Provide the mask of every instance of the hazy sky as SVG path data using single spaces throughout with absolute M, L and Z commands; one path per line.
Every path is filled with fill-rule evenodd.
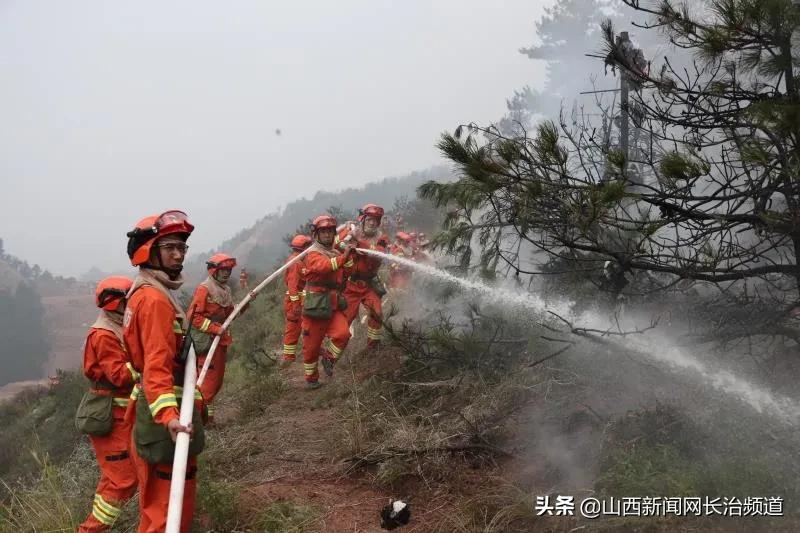
M 194 252 L 211 248 L 269 212 L 294 199 L 422 169 L 441 161 L 434 145 L 440 133 L 462 122 L 498 120 L 505 112 L 505 99 L 523 84 L 540 85 L 544 68 L 516 51 L 534 41 L 534 24 L 550 1 L 522 0 L 472 0 L 202 1 L 136 2 L 3 0 L 0 5 L 0 231 L 8 252 L 64 275 L 78 275 L 94 264 L 108 270 L 126 266 L 125 233 L 143 216 L 169 208 L 186 209 L 197 229 L 190 242 Z

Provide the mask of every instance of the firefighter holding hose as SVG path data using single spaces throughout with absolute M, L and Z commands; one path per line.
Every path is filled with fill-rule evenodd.
M 215 336 L 221 333 L 222 324 L 235 308 L 231 289 L 228 284 L 233 269 L 237 264 L 235 258 L 223 253 L 216 253 L 206 261 L 208 276 L 196 289 L 189 307 L 193 312 L 192 322 L 193 332 L 192 336 L 197 354 L 197 366 L 201 368 Z M 221 389 L 225 371 L 227 349 L 234 341 L 229 331 L 222 334 L 216 357 L 209 367 L 205 381 L 199 388 L 206 406 L 209 424 L 214 421 L 212 401 Z
M 373 348 L 380 343 L 382 332 L 382 316 L 381 299 L 386 293 L 385 285 L 378 275 L 382 262 L 379 258 L 363 254 L 355 254 L 352 272 L 347 278 L 344 296 L 347 303 L 345 314 L 349 326 L 358 315 L 360 305 L 364 305 L 368 313 L 367 331 L 368 347 Z M 386 253 L 389 245 L 389 238 L 380 228 L 384 212 L 383 208 L 374 204 L 367 204 L 360 211 L 357 224 L 348 224 L 339 234 L 336 239 L 337 245 L 342 249 L 348 245 L 344 242 L 349 236 L 355 244 L 356 249 L 367 249 Z
M 188 247 L 186 241 L 194 229 L 184 212 L 174 210 L 142 219 L 128 235 L 128 254 L 133 266 L 139 267 L 139 272 L 129 293 L 123 323 L 123 338 L 135 370 L 141 374 L 141 388 L 136 388 L 127 413 L 136 413 L 131 449 L 139 485 L 140 533 L 164 532 L 166 526 L 175 438 L 182 432 L 193 435 L 190 447 L 180 528 L 183 533 L 190 530 L 194 511 L 197 464 L 196 456 L 202 449 L 204 441 L 199 412 L 203 402 L 194 391 L 183 391 L 181 385 L 186 365 L 180 358 L 187 320 L 185 313 L 173 294 L 184 282 L 181 272 Z M 190 425 L 180 423 L 178 405 L 183 394 L 195 394 L 195 414 Z
M 283 356 L 282 363 L 284 367 L 295 361 L 298 341 L 302 330 L 301 323 L 303 296 L 305 286 L 304 271 L 305 266 L 303 260 L 298 260 L 288 267 L 284 274 L 284 282 L 286 286 L 286 292 L 284 300 L 284 311 L 285 323 L 283 343 Z M 298 234 L 293 237 L 290 243 L 291 253 L 287 259 L 287 263 L 291 261 L 312 244 L 312 239 L 306 235 Z
M 343 311 L 348 307 L 343 294 L 346 279 L 354 264 L 352 256 L 355 245 L 348 241 L 341 250 L 333 246 L 336 236 L 337 220 L 329 215 L 320 215 L 313 220 L 312 227 L 313 242 L 305 259 L 306 294 L 302 310 L 302 325 L 304 372 L 307 388 L 314 389 L 319 387 L 318 361 L 321 353 L 323 358 L 322 362 L 327 374 L 331 375 L 334 364 L 349 340 L 350 335 L 347 319 Z M 323 339 L 328 338 L 326 348 L 322 349 Z

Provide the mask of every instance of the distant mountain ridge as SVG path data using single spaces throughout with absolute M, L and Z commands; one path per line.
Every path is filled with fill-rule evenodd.
M 440 166 L 402 176 L 369 183 L 359 188 L 349 188 L 339 191 L 319 191 L 310 199 L 303 198 L 290 203 L 280 211 L 266 215 L 250 227 L 243 230 L 214 249 L 193 258 L 186 266 L 186 273 L 191 278 L 201 277 L 204 273 L 204 261 L 210 255 L 218 251 L 227 253 L 236 257 L 239 264 L 251 270 L 263 271 L 269 269 L 275 261 L 284 257 L 288 252 L 284 239 L 286 235 L 291 233 L 317 215 L 328 211 L 330 207 L 335 207 L 350 215 L 354 216 L 358 208 L 367 203 L 377 203 L 389 211 L 397 200 L 404 197 L 415 199 L 417 187 L 428 180 L 446 181 L 450 179 L 450 173 L 447 167 Z

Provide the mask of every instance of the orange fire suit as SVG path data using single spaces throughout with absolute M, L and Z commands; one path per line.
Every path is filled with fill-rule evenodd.
M 368 346 L 373 347 L 380 342 L 382 334 L 382 319 L 381 296 L 375 290 L 373 282 L 383 283 L 377 277 L 379 269 L 382 263 L 381 259 L 369 255 L 357 254 L 354 259 L 354 266 L 347 280 L 344 295 L 347 302 L 345 313 L 349 326 L 358 315 L 360 305 L 363 304 L 368 311 Z M 379 252 L 386 253 L 388 244 L 388 237 L 384 234 L 368 237 L 362 234 L 357 228 L 353 235 L 357 248 L 374 250 Z M 351 231 L 347 226 L 336 238 L 340 246 L 344 246 L 344 240 Z
M 134 368 L 142 374 L 142 390 L 135 401 L 146 401 L 155 422 L 166 426 L 172 419 L 179 419 L 179 400 L 176 394 L 180 389 L 185 366 L 175 359 L 181 345 L 184 332 L 180 317 L 167 296 L 154 287 L 145 285 L 134 292 L 129 299 L 125 315 L 124 338 Z M 136 467 L 139 484 L 139 498 L 140 520 L 138 533 L 155 533 L 165 531 L 172 471 L 172 464 L 150 464 L 137 455 L 135 443 L 131 443 L 131 453 Z M 197 458 L 190 455 L 187 467 L 181 525 L 181 532 L 189 533 L 194 512 L 196 488 Z
M 389 282 L 390 287 L 394 289 L 406 289 L 410 282 L 412 273 L 409 267 L 399 263 L 390 263 Z M 395 244 L 391 246 L 391 254 L 406 259 L 413 260 L 413 252 L 410 246 L 403 246 L 399 244 Z
M 89 435 L 90 440 L 95 452 L 100 470 L 100 479 L 97 486 L 91 513 L 78 529 L 79 533 L 108 531 L 121 514 L 124 503 L 135 494 L 137 483 L 136 470 L 129 452 L 132 424 L 125 420 L 125 412 L 133 385 L 140 377 L 134 369 L 120 339 L 111 330 L 92 327 L 89 331 L 84 350 L 83 373 L 92 383 L 92 393 L 113 396 L 112 418 L 113 422 L 111 432 L 104 436 Z
M 240 289 L 247 289 L 248 287 L 248 282 L 249 276 L 247 272 L 243 270 L 240 273 L 239 279 L 239 283 Z
M 422 264 L 432 264 L 433 262 L 432 258 L 421 248 L 414 248 L 411 258 L 414 262 Z
M 315 382 L 319 380 L 318 367 L 318 359 L 322 350 L 324 357 L 333 361 L 337 360 L 350 338 L 350 334 L 347 319 L 340 309 L 345 301 L 342 294 L 345 278 L 354 264 L 348 255 L 340 254 L 332 249 L 327 249 L 315 242 L 312 250 L 306 255 L 303 273 L 306 281 L 305 289 L 307 293 L 323 293 L 329 297 L 332 310 L 332 318 L 312 318 L 303 313 L 302 322 L 304 373 L 306 382 Z M 325 349 L 321 350 L 324 338 L 328 338 Z
M 234 309 L 234 304 L 224 306 L 219 304 L 212 298 L 206 285 L 201 283 L 195 290 L 189 309 L 193 310 L 192 327 L 196 330 L 214 336 L 219 334 L 224 322 Z M 233 343 L 232 337 L 227 330 L 221 337 L 203 382 L 199 387 L 210 418 L 214 417 L 212 402 L 221 389 L 224 377 L 228 347 Z M 197 352 L 197 360 L 198 376 L 208 353 L 208 348 L 204 352 Z M 213 283 L 209 279 L 208 283 Z
M 303 274 L 305 262 L 301 259 L 292 264 L 284 273 L 284 281 L 287 289 L 284 301 L 285 326 L 283 344 L 283 360 L 288 361 L 294 361 L 296 357 L 297 344 L 301 333 L 302 294 L 305 286 L 305 280 Z M 287 258 L 287 262 L 297 256 L 300 252 L 294 252 Z

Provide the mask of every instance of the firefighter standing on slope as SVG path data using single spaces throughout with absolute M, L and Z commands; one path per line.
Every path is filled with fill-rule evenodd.
M 215 336 L 219 335 L 223 324 L 235 307 L 232 292 L 228 284 L 233 269 L 236 265 L 236 259 L 224 253 L 214 254 L 206 263 L 209 276 L 195 290 L 189 309 L 192 314 L 192 335 L 197 356 L 198 376 Z M 225 370 L 227 349 L 233 342 L 230 332 L 226 331 L 222 336 L 203 382 L 199 388 L 206 406 L 209 424 L 214 421 L 212 401 L 221 389 Z
M 240 289 L 245 290 L 249 287 L 248 286 L 249 275 L 246 270 L 247 269 L 243 267 L 241 270 L 239 277 L 239 285 Z
M 433 264 L 433 261 L 431 257 L 427 252 L 431 243 L 427 238 L 425 233 L 417 233 L 416 245 L 413 249 L 413 254 L 412 259 L 416 262 L 424 264 Z
M 301 333 L 302 297 L 305 285 L 305 281 L 303 271 L 305 267 L 303 260 L 298 260 L 289 267 L 284 273 L 284 281 L 287 288 L 284 303 L 285 325 L 283 343 L 283 365 L 286 366 L 295 361 L 298 341 Z M 292 252 L 287 259 L 287 263 L 312 244 L 312 239 L 306 235 L 299 234 L 294 236 L 290 243 Z
M 306 382 L 309 389 L 319 388 L 318 360 L 321 354 L 326 374 L 332 375 L 333 365 L 350 339 L 348 323 L 343 311 L 347 305 L 342 293 L 346 276 L 353 265 L 352 255 L 354 244 L 346 244 L 340 254 L 334 247 L 337 223 L 336 219 L 329 215 L 322 215 L 315 218 L 312 224 L 313 243 L 310 251 L 305 258 L 306 295 L 303 304 L 302 323 L 304 372 Z M 328 336 L 327 348 L 322 350 L 322 342 Z
M 185 242 L 194 228 L 182 211 L 168 211 L 142 219 L 128 235 L 128 252 L 132 265 L 139 267 L 139 273 L 129 293 L 124 319 L 123 337 L 134 368 L 142 374 L 141 389 L 136 387 L 128 414 L 135 414 L 131 452 L 136 468 L 139 485 L 139 533 L 164 532 L 166 525 L 176 435 L 181 431 L 191 434 L 180 531 L 189 532 L 193 518 L 196 488 L 197 455 L 203 449 L 204 437 L 199 413 L 202 408 L 202 398 L 198 398 L 199 392 L 181 390 L 186 363 L 180 359 L 186 326 L 186 315 L 171 292 L 183 285 L 182 266 L 188 247 Z M 197 401 L 191 425 L 183 426 L 179 420 L 179 405 L 182 394 L 194 394 Z
M 398 262 L 392 262 L 389 268 L 389 284 L 391 289 L 404 289 L 408 286 L 412 274 L 410 268 Z M 396 240 L 395 244 L 391 246 L 390 253 L 392 255 L 406 259 L 412 260 L 414 252 L 411 243 L 412 240 L 410 235 L 403 231 L 398 231 L 395 236 Z
M 100 468 L 100 477 L 95 494 L 91 513 L 78 528 L 79 533 L 108 531 L 118 518 L 126 501 L 135 494 L 137 482 L 135 466 L 129 454 L 132 424 L 124 419 L 125 412 L 133 386 L 140 378 L 139 374 L 133 367 L 123 345 L 122 326 L 127 294 L 134 281 L 125 277 L 113 276 L 103 280 L 96 286 L 95 297 L 96 305 L 101 309 L 100 314 L 90 329 L 84 346 L 83 373 L 91 382 L 91 388 L 82 401 L 76 416 L 77 429 L 88 434 Z
M 367 334 L 368 338 L 368 347 L 372 348 L 380 344 L 382 329 L 382 318 L 381 299 L 386 293 L 385 285 L 377 275 L 382 263 L 380 258 L 359 253 L 354 259 L 355 263 L 352 272 L 348 277 L 344 295 L 347 302 L 345 313 L 349 326 L 358 315 L 360 304 L 364 305 L 368 312 Z M 346 246 L 344 240 L 349 234 L 356 245 L 356 249 L 368 249 L 386 253 L 389 242 L 388 236 L 381 232 L 380 227 L 384 212 L 383 208 L 374 204 L 367 204 L 360 211 L 357 226 L 349 224 L 340 233 L 337 238 L 337 246 L 342 248 Z

